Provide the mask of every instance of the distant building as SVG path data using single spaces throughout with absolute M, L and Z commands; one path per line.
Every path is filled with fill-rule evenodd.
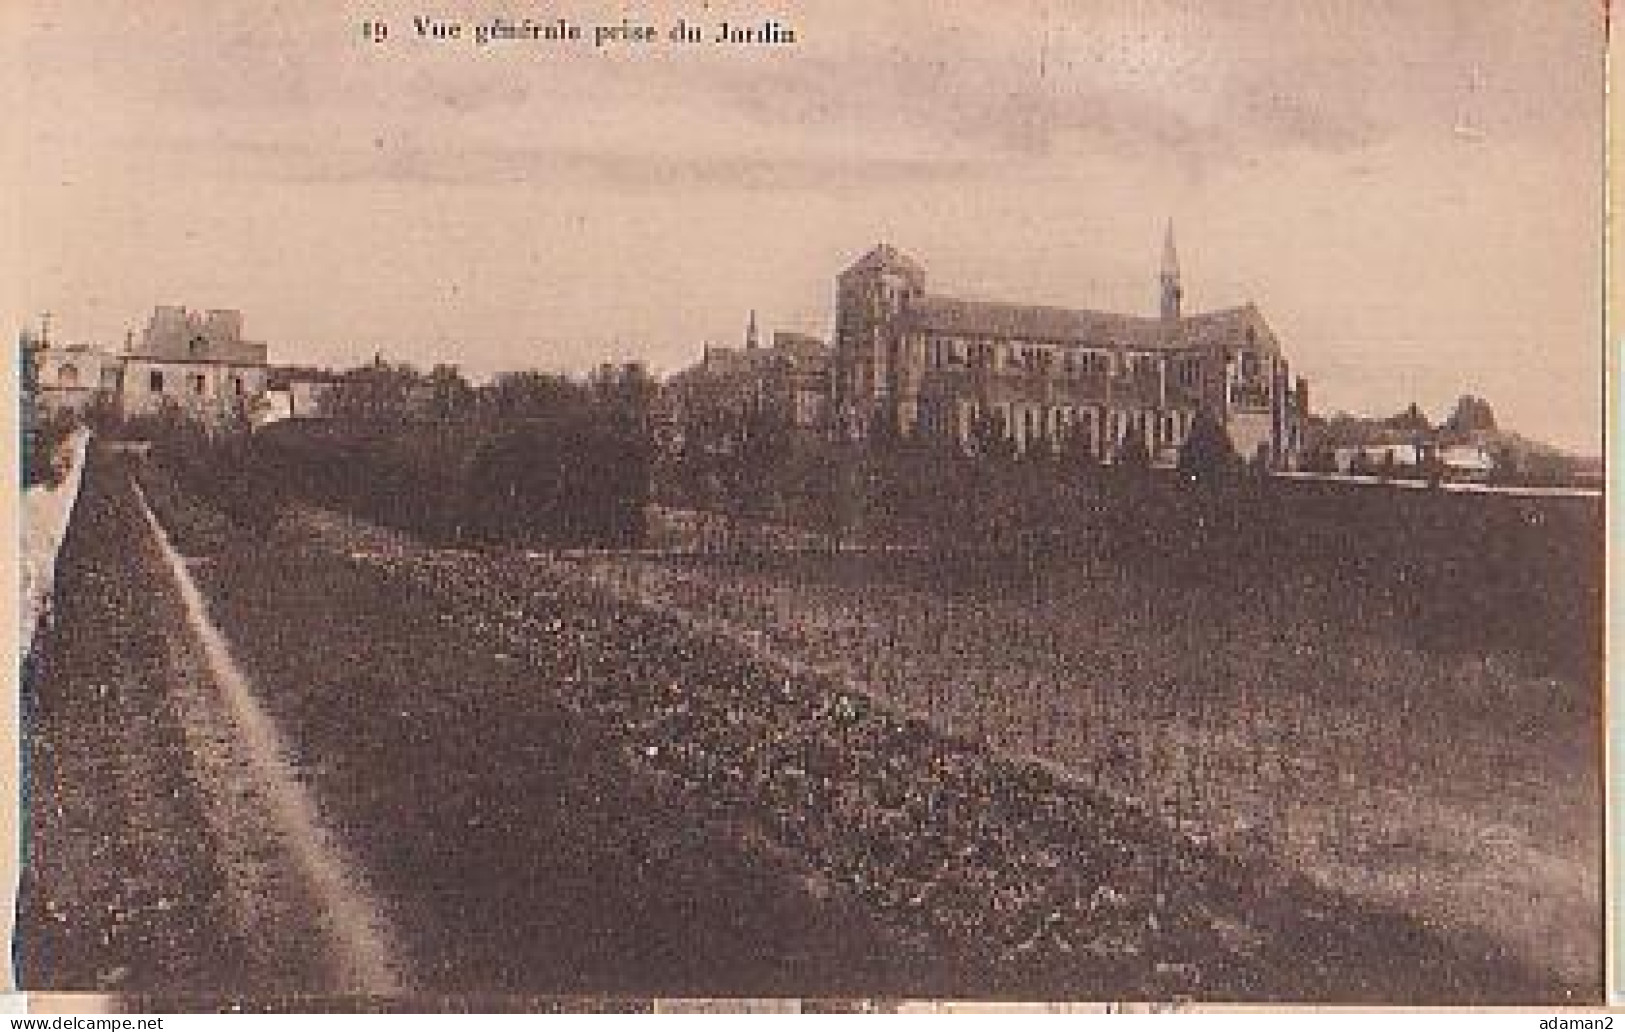
M 1428 445 L 1417 443 L 1382 442 L 1338 447 L 1333 452 L 1335 464 L 1339 472 L 1354 472 L 1363 467 L 1370 472 L 1386 467 L 1403 468 L 1417 468 L 1429 455 Z
M 267 387 L 264 406 L 258 417 L 259 422 L 266 423 L 289 419 L 305 419 L 325 416 L 330 413 L 330 404 L 335 385 L 343 380 L 342 374 L 302 367 L 270 367 L 267 374 Z
M 782 415 L 789 424 L 811 432 L 825 427 L 830 409 L 832 356 L 828 347 L 818 336 L 781 330 L 773 334 L 771 347 L 761 347 L 755 312 L 750 313 L 743 348 L 707 346 L 701 362 L 672 376 L 667 388 L 680 408 L 684 398 L 706 394 L 741 406 L 749 401 L 766 405 Z
M 767 377 L 767 395 L 789 413 L 792 423 L 801 428 L 818 428 L 826 424 L 830 406 L 832 359 L 828 346 L 818 337 L 801 333 L 778 331 L 773 336 L 772 359 Z
M 160 306 L 155 310 L 139 340 L 123 357 L 122 411 L 127 415 L 149 414 L 167 403 L 177 404 L 185 411 L 202 417 L 217 417 L 262 396 L 266 392 L 268 347 L 263 343 L 242 339 L 242 314 L 234 309 L 191 312 L 179 306 Z
M 36 348 L 39 395 L 43 405 L 52 409 L 69 409 L 82 411 L 98 396 L 116 395 L 120 389 L 123 363 L 118 355 L 81 343 L 54 345 L 46 341 L 28 341 Z
M 1438 456 L 1445 475 L 1456 479 L 1480 481 L 1490 479 L 1496 472 L 1496 462 L 1485 447 L 1475 444 L 1456 444 L 1443 446 L 1439 449 Z
M 1383 442 L 1347 445 L 1331 449 L 1336 472 L 1347 473 L 1356 472 L 1379 473 L 1391 468 L 1412 475 L 1433 472 L 1443 478 L 1456 481 L 1487 481 L 1496 474 L 1497 463 L 1485 446 L 1474 443 L 1441 443 L 1431 435 L 1408 442 Z
M 199 418 L 214 419 L 258 403 L 267 390 L 267 345 L 242 339 L 242 314 L 234 310 L 189 311 L 177 306 L 158 306 L 139 337 L 128 335 L 122 352 L 80 344 L 57 345 L 47 339 L 36 342 L 40 396 L 46 406 L 82 410 L 99 399 L 124 416 L 152 414 L 170 404 Z
M 1154 317 L 1000 302 L 966 300 L 927 293 L 924 267 L 887 244 L 878 245 L 837 277 L 833 404 L 844 433 L 861 437 L 887 424 L 897 433 L 941 435 L 970 447 L 974 427 L 992 420 L 1021 451 L 1066 440 L 1080 443 L 1104 461 L 1113 460 L 1134 426 L 1159 461 L 1171 462 L 1203 407 L 1222 422 L 1241 456 L 1262 459 L 1278 469 L 1299 464 L 1308 406 L 1306 383 L 1293 378 L 1278 340 L 1255 305 L 1184 315 L 1179 269 L 1170 225 L 1159 279 L 1160 313 Z

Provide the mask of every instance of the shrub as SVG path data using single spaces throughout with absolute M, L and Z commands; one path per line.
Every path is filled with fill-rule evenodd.
M 648 500 L 651 454 L 637 429 L 594 414 L 559 416 L 502 429 L 480 444 L 469 463 L 464 485 L 461 523 L 478 541 L 547 544 L 569 547 L 596 546 L 625 547 L 641 545 L 646 538 L 645 511 Z
M 59 484 L 65 471 L 64 445 L 79 424 L 73 412 L 45 410 L 35 412 L 31 417 L 25 413 L 21 445 L 21 471 L 23 487 L 44 486 L 50 487 Z
M 1209 481 L 1226 477 L 1233 473 L 1238 460 L 1234 446 L 1225 427 L 1204 407 L 1197 412 L 1186 440 L 1180 451 L 1177 466 L 1183 477 L 1191 481 Z

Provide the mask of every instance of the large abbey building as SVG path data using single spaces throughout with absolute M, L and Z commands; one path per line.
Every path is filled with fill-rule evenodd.
M 1255 305 L 1187 315 L 1182 311 L 1180 276 L 1171 225 L 1165 241 L 1160 281 L 1161 310 L 1157 317 L 952 298 L 928 293 L 921 265 L 884 243 L 873 249 L 837 277 L 834 408 L 854 436 L 887 425 L 902 433 L 950 435 L 968 448 L 977 426 L 991 419 L 1022 451 L 1064 440 L 1080 442 L 1103 461 L 1113 461 L 1132 427 L 1137 427 L 1154 458 L 1169 462 L 1185 439 L 1198 411 L 1205 408 L 1225 426 L 1239 454 L 1284 469 L 1298 465 L 1308 407 L 1305 381 L 1293 381 L 1278 341 Z

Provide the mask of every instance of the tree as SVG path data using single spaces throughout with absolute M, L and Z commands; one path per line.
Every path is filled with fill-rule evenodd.
M 1211 481 L 1221 479 L 1233 473 L 1238 461 L 1237 453 L 1226 429 L 1206 407 L 1197 412 L 1178 458 L 1178 470 L 1183 478 L 1193 482 Z
M 446 421 L 466 418 L 474 412 L 476 398 L 476 392 L 456 366 L 447 364 L 436 364 L 426 378 L 428 412 L 435 419 Z
M 607 409 L 617 410 L 640 419 L 646 418 L 653 406 L 657 386 L 642 362 L 629 362 L 619 366 L 604 362 L 589 377 L 588 386 L 589 392 L 597 403 Z
M 690 378 L 673 388 L 670 397 L 676 425 L 672 454 L 673 482 L 695 508 L 720 510 L 727 517 L 731 531 L 740 521 L 764 519 L 783 496 L 792 477 L 796 438 L 789 414 L 782 406 L 749 390 L 741 391 L 738 383 L 709 378 Z
M 211 429 L 216 437 L 232 437 L 249 434 L 262 420 L 270 408 L 270 401 L 262 394 L 237 396 L 226 400 L 218 420 L 211 424 Z
M 1059 457 L 1059 438 L 1044 431 L 1040 430 L 1026 441 L 1022 456 L 1028 462 L 1041 465 L 1053 463 Z
M 777 496 L 782 471 L 790 450 L 791 432 L 787 422 L 775 407 L 758 400 L 752 400 L 744 406 L 731 430 L 724 476 L 725 497 L 731 513 L 738 516 L 759 518 L 766 515 Z
M 1522 483 L 1526 476 L 1526 451 L 1503 440 L 1491 444 L 1488 450 L 1492 463 L 1490 478 L 1493 483 L 1507 485 Z
M 464 480 L 462 525 L 481 539 L 496 541 L 525 541 L 561 547 L 598 546 L 626 547 L 642 543 L 645 535 L 645 512 L 649 496 L 649 462 L 646 442 L 607 410 L 596 407 L 566 411 L 504 425 L 485 439 L 471 459 Z
M 904 437 L 899 414 L 894 406 L 882 405 L 874 408 L 870 415 L 867 436 L 868 445 L 872 450 L 888 451 L 898 448 L 903 442 Z
M 109 391 L 96 391 L 83 409 L 84 424 L 97 434 L 111 437 L 121 431 L 124 421 L 124 415 L 116 393 Z
M 1413 402 L 1403 411 L 1385 420 L 1384 425 L 1391 429 L 1411 434 L 1423 434 L 1430 433 L 1433 429 L 1428 419 L 1417 404 Z
M 1078 472 L 1090 472 L 1096 469 L 1099 463 L 1093 431 L 1089 424 L 1079 421 L 1064 427 L 1058 440 L 1060 460 L 1068 467 Z
M 352 370 L 343 376 L 324 397 L 323 408 L 325 414 L 341 417 L 381 420 L 405 420 L 414 414 L 414 406 L 424 379 L 410 364 L 392 365 L 379 358 L 372 363 Z
M 1445 465 L 1440 449 L 1433 447 L 1419 447 L 1417 453 L 1418 458 L 1417 471 L 1425 480 L 1429 487 L 1436 488 L 1442 485 L 1445 473 Z
M 21 434 L 22 483 L 24 487 L 53 481 L 52 466 L 49 443 L 45 431 L 45 412 L 40 398 L 39 381 L 39 346 L 30 333 L 25 330 L 19 337 L 19 411 Z
M 603 535 L 609 543 L 622 546 L 641 544 L 647 535 L 647 510 L 651 495 L 656 453 L 653 415 L 658 387 L 641 363 L 628 363 L 618 368 L 605 363 L 590 381 L 596 415 L 606 459 L 597 489 L 605 495 L 601 505 L 605 524 Z
M 19 399 L 21 478 L 24 487 L 38 484 L 55 485 L 63 473 L 60 451 L 64 442 L 80 423 L 72 410 L 65 408 L 53 408 L 44 401 L 39 382 L 39 357 L 44 345 L 25 330 L 19 337 Z
M 737 400 L 722 382 L 708 377 L 684 377 L 669 383 L 667 397 L 673 428 L 669 443 L 670 479 L 682 502 L 703 510 L 720 503 L 722 492 L 722 469 L 725 452 L 732 435 L 731 427 L 737 416 Z
M 1493 409 L 1487 401 L 1474 395 L 1464 394 L 1458 400 L 1451 414 L 1441 426 L 1441 430 L 1451 437 L 1469 439 L 1475 435 L 1496 431 L 1497 424 Z
M 1302 469 L 1307 472 L 1324 473 L 1334 473 L 1338 472 L 1335 453 L 1332 449 L 1322 444 L 1315 447 L 1306 455 L 1302 463 Z
M 1130 421 L 1123 438 L 1119 444 L 1114 459 L 1114 465 L 1127 472 L 1138 473 L 1148 470 L 1151 465 L 1151 456 L 1147 440 L 1140 420 L 1136 419 Z
M 997 460 L 1008 460 L 1014 458 L 1016 451 L 1014 439 L 1010 435 L 1001 411 L 995 409 L 979 407 L 972 417 L 969 436 L 972 449 L 976 455 Z
M 831 548 L 838 550 L 859 525 L 867 504 L 863 487 L 867 481 L 860 468 L 860 456 L 856 447 L 849 441 L 817 440 L 800 453 L 797 465 L 801 473 L 799 493 L 806 505 L 810 524 L 822 534 Z
M 586 392 L 580 384 L 562 375 L 529 370 L 498 374 L 477 390 L 477 405 L 485 415 L 498 421 L 542 417 L 578 409 L 585 404 Z

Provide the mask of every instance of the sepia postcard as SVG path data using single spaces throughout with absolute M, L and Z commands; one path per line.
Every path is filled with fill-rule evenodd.
M 1608 1000 L 1604 249 L 1606 4 L 1543 0 L 665 1 L 13 0 L 3 8 L 17 412 L 18 673 L 6 723 L 19 763 L 0 831 L 15 836 L 12 987 L 39 1008 L 136 1011 L 949 1011 L 991 1006 L 1599 1006 Z

